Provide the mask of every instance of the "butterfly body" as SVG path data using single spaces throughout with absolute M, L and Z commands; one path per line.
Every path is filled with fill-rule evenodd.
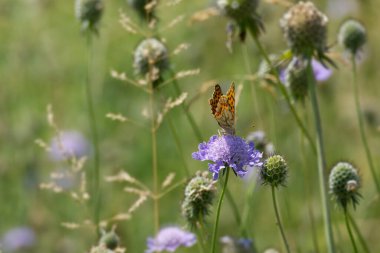
M 235 135 L 235 87 L 233 83 L 232 83 L 226 95 L 224 96 L 220 86 L 217 84 L 214 89 L 213 97 L 208 101 L 211 106 L 211 110 L 214 117 L 217 121 L 219 125 L 223 130 L 226 134 Z

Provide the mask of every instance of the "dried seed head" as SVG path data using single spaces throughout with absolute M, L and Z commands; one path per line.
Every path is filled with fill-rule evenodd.
M 308 56 L 312 54 L 316 51 L 318 53 L 323 53 L 326 49 L 326 39 L 328 18 L 316 8 L 312 2 L 303 2 L 301 1 L 289 9 L 284 15 L 280 21 L 280 25 L 290 48 L 295 55 L 304 55 Z
M 338 38 L 339 44 L 340 44 L 348 51 L 352 54 L 355 55 L 362 47 L 366 42 L 367 38 L 366 31 L 365 27 L 362 24 L 355 20 L 351 19 L 343 23 L 339 30 Z
M 214 181 L 208 177 L 209 172 L 197 172 L 196 176 L 191 179 L 187 185 L 185 189 L 184 199 L 182 205 L 182 214 L 190 225 L 191 227 L 195 226 L 197 222 L 203 222 L 205 218 L 209 213 L 216 193 L 215 181 Z
M 260 170 L 260 177 L 263 183 L 263 184 L 267 184 L 272 186 L 277 187 L 280 185 L 285 185 L 285 182 L 287 177 L 288 171 L 288 167 L 286 162 L 284 158 L 280 155 L 273 155 L 265 160 L 264 164 Z
M 335 165 L 331 171 L 329 178 L 329 184 L 330 192 L 339 205 L 345 209 L 346 209 L 349 202 L 352 202 L 354 209 L 359 200 L 361 195 L 357 192 L 360 187 L 360 179 L 357 170 L 350 163 L 344 162 L 340 162 Z
M 76 16 L 81 23 L 82 25 L 82 31 L 89 31 L 97 33 L 98 31 L 98 27 L 102 14 L 104 10 L 104 5 L 102 0 L 76 0 L 75 5 L 75 10 Z

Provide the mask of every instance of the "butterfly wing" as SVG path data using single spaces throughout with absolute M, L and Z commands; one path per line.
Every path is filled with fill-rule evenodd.
M 218 102 L 220 98 L 223 94 L 220 86 L 218 85 L 220 84 L 216 84 L 214 90 L 213 96 L 210 100 L 209 98 L 209 103 L 211 106 L 211 110 L 213 115 L 215 116 L 216 112 L 216 109 L 218 105 Z

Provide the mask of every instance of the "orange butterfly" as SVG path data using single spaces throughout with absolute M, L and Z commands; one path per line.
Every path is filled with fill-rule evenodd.
M 213 97 L 208 101 L 211 106 L 211 110 L 214 117 L 217 121 L 219 125 L 224 131 L 226 133 L 231 135 L 235 135 L 235 88 L 234 83 L 232 83 L 226 95 L 223 95 L 221 88 L 217 83 L 215 86 Z

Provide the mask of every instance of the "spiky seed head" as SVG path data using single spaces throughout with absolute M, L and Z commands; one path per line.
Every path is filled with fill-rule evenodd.
M 337 203 L 344 209 L 346 209 L 348 205 L 351 201 L 354 208 L 358 203 L 361 195 L 357 192 L 360 187 L 360 178 L 357 169 L 353 167 L 350 163 L 344 162 L 338 162 L 333 168 L 330 173 L 329 178 L 329 183 L 330 193 Z
M 150 21 L 151 19 L 154 15 L 154 7 L 157 5 L 152 5 L 152 9 L 146 8 L 146 7 L 150 6 L 148 5 L 154 1 L 152 0 L 128 0 L 128 4 L 132 7 L 141 18 L 141 19 L 145 20 Z
M 139 44 L 135 50 L 134 55 L 134 67 L 136 72 L 141 75 L 145 76 L 149 73 L 151 80 L 155 81 L 161 78 L 162 73 L 168 69 L 169 65 L 168 52 L 166 46 L 162 42 L 155 38 L 149 38 L 144 40 Z
M 290 91 L 291 94 L 294 100 L 304 102 L 306 95 L 307 97 L 308 89 L 307 66 L 307 62 L 301 59 L 294 58 L 288 66 L 285 73 L 285 84 Z
M 241 40 L 244 42 L 245 30 L 248 27 L 257 37 L 264 29 L 263 25 L 259 16 L 256 12 L 259 2 L 259 0 L 218 0 L 217 5 L 223 14 L 234 20 L 240 27 L 240 32 Z
M 363 46 L 366 42 L 367 38 L 366 30 L 364 26 L 359 22 L 355 20 L 351 19 L 343 23 L 339 30 L 338 37 L 339 44 L 344 47 L 344 49 L 350 52 L 351 54 L 355 55 Z
M 184 199 L 181 207 L 182 209 L 182 214 L 190 225 L 193 228 L 199 221 L 203 222 L 205 217 L 209 214 L 216 192 L 215 181 L 209 178 L 209 172 L 197 172 L 195 176 L 188 183 L 185 189 L 184 195 Z
M 102 0 L 76 0 L 75 5 L 75 12 L 77 19 L 81 22 L 82 26 L 82 31 L 86 31 L 87 30 L 95 32 L 98 32 L 98 25 L 104 10 L 104 4 Z
M 314 6 L 313 2 L 306 2 L 300 1 L 289 9 L 283 16 L 280 21 L 280 25 L 283 31 L 285 37 L 290 48 L 295 55 L 301 55 L 308 56 L 314 52 L 323 53 L 326 49 L 326 39 L 328 18 Z
M 277 187 L 281 185 L 285 185 L 288 172 L 288 166 L 284 158 L 280 155 L 273 155 L 266 159 L 261 169 L 260 170 L 260 177 L 263 183 L 263 184 L 267 184 L 272 186 Z
M 118 235 L 113 231 L 111 231 L 102 235 L 99 242 L 100 244 L 105 246 L 108 249 L 113 250 L 117 248 L 119 244 L 120 240 Z

